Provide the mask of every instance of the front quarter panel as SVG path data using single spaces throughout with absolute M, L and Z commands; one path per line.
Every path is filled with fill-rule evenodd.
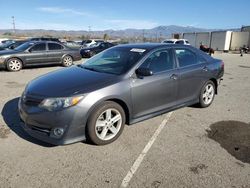
M 131 111 L 131 107 L 130 88 L 129 79 L 126 80 L 124 80 L 112 85 L 106 87 L 95 91 L 88 94 L 87 95 L 81 103 L 80 105 L 85 108 L 85 114 L 84 112 L 85 118 L 82 119 L 85 119 L 87 121 L 88 118 L 91 114 L 93 110 L 97 107 L 103 102 L 109 100 L 119 100 L 126 104 L 127 107 L 129 111 L 129 117 L 132 117 L 130 116 L 132 109 Z M 88 122 L 84 122 L 85 125 Z

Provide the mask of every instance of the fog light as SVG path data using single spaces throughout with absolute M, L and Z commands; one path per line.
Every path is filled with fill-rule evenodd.
M 61 137 L 63 135 L 64 131 L 64 129 L 62 128 L 55 128 L 53 132 L 53 134 L 57 137 Z

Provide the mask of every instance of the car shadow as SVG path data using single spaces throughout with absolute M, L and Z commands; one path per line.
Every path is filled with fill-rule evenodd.
M 23 129 L 20 124 L 20 117 L 18 111 L 18 102 L 19 98 L 14 98 L 6 103 L 3 108 L 1 114 L 6 125 L 17 135 L 23 139 L 24 139 L 32 143 L 45 147 L 55 147 L 55 145 L 53 145 L 43 142 L 32 137 L 26 133 Z

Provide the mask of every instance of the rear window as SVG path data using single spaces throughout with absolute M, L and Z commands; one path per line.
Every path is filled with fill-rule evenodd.
M 200 62 L 198 60 L 197 62 L 197 58 L 195 54 L 191 51 L 187 49 L 176 49 L 175 52 L 179 63 L 179 67 L 184 67 L 197 64 Z
M 63 49 L 63 46 L 59 44 L 53 43 L 48 43 L 48 46 L 49 50 L 59 50 Z

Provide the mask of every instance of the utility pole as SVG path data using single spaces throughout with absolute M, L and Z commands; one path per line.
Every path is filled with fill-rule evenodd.
M 89 38 L 91 38 L 91 26 L 88 26 Z
M 15 18 L 16 17 L 12 16 L 12 21 L 13 29 L 13 33 L 16 33 L 15 22 Z
M 145 30 L 143 28 L 143 42 L 145 42 Z

